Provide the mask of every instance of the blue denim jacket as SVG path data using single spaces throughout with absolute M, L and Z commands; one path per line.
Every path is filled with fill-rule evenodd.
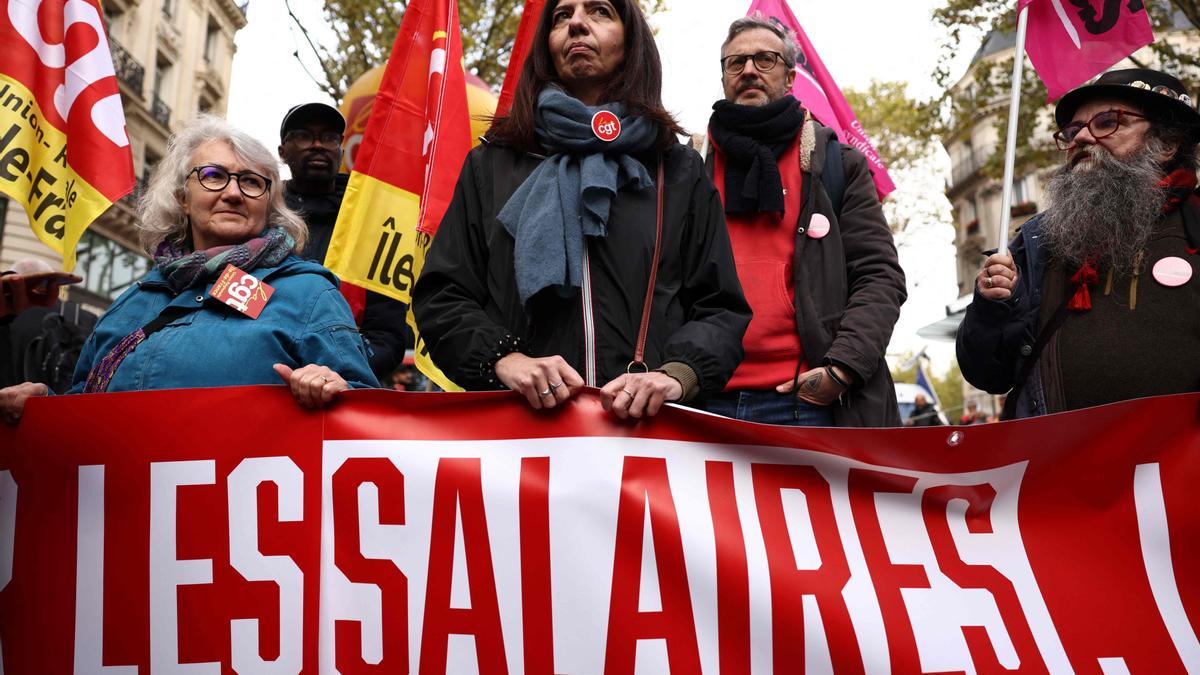
M 128 356 L 116 371 L 108 391 L 122 391 L 266 384 L 283 384 L 271 367 L 278 362 L 294 368 L 313 363 L 328 366 L 355 387 L 379 387 L 367 363 L 367 348 L 357 329 L 349 308 L 337 288 L 337 277 L 320 265 L 291 255 L 278 266 L 253 270 L 252 275 L 272 286 L 275 291 L 257 319 L 252 319 L 208 296 L 212 282 L 174 294 L 156 268 L 117 299 L 101 319 L 84 346 L 74 374 L 71 393 L 81 393 L 91 368 L 127 335 L 151 321 L 169 304 L 192 310 L 151 335 Z

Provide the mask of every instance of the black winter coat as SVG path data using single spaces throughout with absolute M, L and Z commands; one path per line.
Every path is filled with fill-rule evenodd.
M 836 213 L 822 181 L 826 151 L 834 131 L 807 120 L 801 144 L 802 196 L 793 257 L 795 320 L 805 359 L 814 366 L 834 363 L 853 372 L 855 381 L 849 392 L 831 408 L 837 427 L 885 427 L 901 425 L 895 390 L 884 356 L 906 295 L 905 277 L 864 154 L 840 143 L 845 187 L 841 209 Z M 807 226 L 815 213 L 825 214 L 831 225 L 828 235 L 817 240 L 807 236 Z
M 360 332 L 370 348 L 369 362 L 372 371 L 381 382 L 389 381 L 392 372 L 402 363 L 409 340 L 406 319 L 407 307 L 401 302 L 373 291 L 367 291 Z M 298 192 L 290 180 L 285 184 L 284 195 L 286 204 L 301 215 L 308 227 L 309 239 L 300 257 L 323 264 L 347 185 L 348 176 L 340 174 L 336 177 L 334 193 L 311 195 Z
M 624 373 L 635 351 L 655 242 L 656 190 L 622 189 L 613 201 L 606 238 L 588 238 L 584 289 L 567 299 L 551 291 L 534 296 L 528 317 L 518 296 L 514 270 L 514 240 L 495 216 L 543 158 L 508 147 L 484 144 L 474 149 L 466 159 L 453 198 L 431 246 L 413 294 L 413 307 L 419 330 L 439 367 L 458 385 L 474 390 L 499 388 L 493 368 L 499 352 L 508 353 L 508 337 L 523 341 L 522 353 L 536 357 L 560 355 L 592 386 L 601 386 Z M 651 370 L 669 362 L 683 363 L 698 376 L 700 393 L 720 392 L 743 356 L 741 340 L 751 316 L 737 277 L 718 193 L 705 175 L 702 161 L 693 150 L 677 144 L 666 153 L 663 240 L 644 360 Z M 639 158 L 653 177 L 657 173 L 658 152 Z

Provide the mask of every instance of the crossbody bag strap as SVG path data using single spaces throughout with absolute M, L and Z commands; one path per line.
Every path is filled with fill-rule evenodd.
M 1039 333 L 1030 354 L 1023 363 L 1018 373 L 1013 387 L 1007 396 L 1000 418 L 1005 420 L 1015 418 L 1016 404 L 1024 388 L 1033 369 L 1037 364 L 1041 354 L 1050 340 L 1062 325 L 1069 314 L 1069 302 L 1072 295 L 1068 294 L 1055 313 Z
M 657 173 L 656 237 L 652 261 L 650 266 L 649 277 L 638 336 L 633 359 L 627 366 L 627 373 L 633 372 L 635 368 L 640 368 L 642 372 L 648 372 L 649 368 L 644 360 L 645 348 L 652 305 L 661 250 L 663 227 L 664 195 L 665 186 L 664 173 L 664 159 L 660 158 Z

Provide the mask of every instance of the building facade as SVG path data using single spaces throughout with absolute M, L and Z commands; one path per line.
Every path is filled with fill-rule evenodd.
M 246 0 L 103 0 L 102 5 L 108 29 L 110 48 L 119 85 L 138 184 L 134 194 L 118 201 L 90 226 L 78 243 L 76 272 L 84 277 L 84 283 L 69 290 L 69 298 L 100 310 L 149 269 L 150 261 L 138 247 L 134 201 L 154 165 L 166 154 L 167 137 L 200 112 L 225 114 L 237 31 L 246 25 Z M 15 260 L 30 257 L 43 258 L 58 270 L 62 261 L 34 237 L 23 209 L 16 203 L 0 198 L 0 269 L 9 269 Z

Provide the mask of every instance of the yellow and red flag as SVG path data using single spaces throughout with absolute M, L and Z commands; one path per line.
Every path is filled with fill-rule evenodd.
M 115 201 L 131 192 L 135 184 L 131 150 L 107 36 L 98 0 L 0 0 L 0 41 L 5 55 L 0 60 L 0 191 L 24 206 L 36 236 L 62 256 L 64 271 L 74 269 L 76 245 L 86 227 Z
M 462 63 L 462 47 L 456 0 L 413 0 L 407 7 L 357 155 L 325 261 L 326 265 L 345 281 L 410 303 L 412 287 L 421 270 L 427 249 L 450 202 L 461 166 L 471 146 L 466 87 Z M 410 312 L 408 320 L 416 336 L 415 354 L 418 367 L 442 388 L 457 389 L 431 361 Z

